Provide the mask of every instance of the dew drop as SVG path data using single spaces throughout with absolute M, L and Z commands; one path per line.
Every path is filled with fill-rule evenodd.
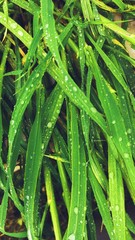
M 21 36 L 23 36 L 23 32 L 19 30 L 18 29 L 18 34 Z
M 131 146 L 130 142 L 128 142 L 127 145 L 129 148 Z
M 22 100 L 21 102 L 22 106 L 24 104 L 24 100 Z
M 116 122 L 114 119 L 112 122 L 113 126 Z
M 50 121 L 47 125 L 48 128 L 51 128 L 52 127 L 52 123 Z
M 47 30 L 49 26 L 49 24 L 46 24 L 45 27 Z
M 59 99 L 63 98 L 62 97 L 62 95 L 59 95 Z
M 68 240 L 75 240 L 75 234 L 71 234 L 68 238 Z
M 68 76 L 65 76 L 65 80 L 67 83 L 68 79 Z
M 13 127 L 14 123 L 14 120 L 11 120 L 11 124 Z
M 111 180 L 112 178 L 113 180 L 113 172 L 110 172 L 109 176 Z
M 78 212 L 78 208 L 76 206 L 74 209 L 74 212 L 77 216 Z
M 124 153 L 124 156 L 125 158 L 129 158 L 129 154 L 128 153 Z
M 36 76 L 37 79 L 39 77 L 39 73 L 37 73 Z
M 75 87 L 73 87 L 73 91 L 75 91 L 76 93 L 77 89 L 76 87 Z
M 122 141 L 122 137 L 120 137 L 119 140 L 120 143 Z
M 29 200 L 29 196 L 27 194 L 26 199 Z
M 119 206 L 117 204 L 115 207 L 116 212 L 117 211 L 119 211 Z
M 131 134 L 132 130 L 129 128 L 127 131 L 128 134 Z
M 97 112 L 96 108 L 92 107 L 89 109 L 94 113 L 96 113 Z
M 16 29 L 17 27 L 17 23 L 12 23 L 10 24 L 11 28 Z

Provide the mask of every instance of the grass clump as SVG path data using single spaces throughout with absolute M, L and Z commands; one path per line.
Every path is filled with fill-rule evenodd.
M 132 234 L 135 234 L 135 225 L 127 210 L 128 203 L 133 205 L 135 201 L 135 167 L 134 163 L 135 155 L 135 99 L 134 76 L 135 56 L 134 47 L 135 43 L 134 18 L 135 4 L 131 1 L 101 1 L 97 0 L 89 1 L 85 0 L 77 1 L 51 1 L 47 0 L 23 1 L 10 0 L 0 2 L 0 22 L 1 26 L 0 37 L 1 66 L 0 71 L 0 145 L 1 152 L 0 159 L 0 184 L 1 194 L 0 217 L 0 232 L 4 235 L 13 238 L 43 239 L 70 240 L 97 239 L 96 232 L 97 220 L 94 213 L 98 211 L 110 240 L 121 240 L 132 239 Z M 19 229 L 6 228 L 9 212 L 9 202 L 18 214 L 17 223 L 23 226 Z

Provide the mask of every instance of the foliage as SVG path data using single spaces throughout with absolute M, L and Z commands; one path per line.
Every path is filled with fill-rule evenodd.
M 135 154 L 135 97 L 134 76 L 135 56 L 134 51 L 135 39 L 134 30 L 129 22 L 133 22 L 135 6 L 132 1 L 117 0 L 113 1 L 87 0 L 70 0 L 64 1 L 40 0 L 30 1 L 22 0 L 2 0 L 0 4 L 0 50 L 1 54 L 0 81 L 0 144 L 1 153 L 0 158 L 0 187 L 1 191 L 0 220 L 0 229 L 1 233 L 11 237 L 20 238 L 28 237 L 29 240 L 44 239 L 69 240 L 96 239 L 96 220 L 93 215 L 96 205 L 100 214 L 105 227 L 111 240 L 121 240 L 132 239 L 131 233 L 135 233 L 135 225 L 126 211 L 126 199 L 131 198 L 130 202 L 135 203 L 135 168 L 134 164 Z M 26 230 L 17 232 L 7 232 L 6 227 L 6 221 L 9 199 L 13 202 L 26 226 Z M 64 224 L 62 218 L 62 211 L 64 215 Z

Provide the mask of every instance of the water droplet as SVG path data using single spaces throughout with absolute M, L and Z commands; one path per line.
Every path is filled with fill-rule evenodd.
M 27 194 L 26 199 L 29 200 L 29 196 Z
M 119 206 L 117 204 L 115 207 L 116 212 L 117 211 L 119 211 Z
M 130 147 L 131 145 L 130 141 L 129 143 L 128 141 L 127 146 Z
M 113 126 L 116 122 L 114 119 L 112 122 Z
M 68 76 L 65 76 L 65 80 L 67 83 L 68 79 Z
M 129 158 L 129 154 L 128 153 L 124 153 L 124 156 L 125 158 Z
M 76 93 L 77 89 L 76 87 L 75 87 L 73 87 L 73 91 L 75 91 Z
M 39 73 L 37 73 L 36 76 L 37 79 L 39 77 Z
M 43 151 L 44 147 L 44 144 L 42 144 L 41 148 Z
M 71 234 L 68 238 L 68 240 L 75 240 L 75 234 Z
M 74 209 L 74 212 L 77 216 L 78 212 L 78 208 L 76 206 Z
M 129 128 L 127 131 L 128 134 L 131 134 L 132 130 Z
M 112 178 L 113 180 L 113 172 L 110 172 L 109 176 L 111 180 Z
M 14 120 L 11 120 L 11 124 L 13 127 L 14 123 Z
M 19 30 L 18 29 L 18 34 L 21 36 L 23 36 L 23 32 Z
M 48 128 L 51 128 L 52 127 L 52 123 L 50 121 L 47 125 Z
M 24 104 L 24 100 L 22 100 L 21 102 L 22 106 Z
M 49 24 L 46 24 L 45 27 L 47 30 L 49 26 Z
M 120 137 L 119 140 L 120 143 L 122 141 L 122 137 Z
M 92 107 L 89 109 L 94 113 L 96 113 L 97 112 L 96 108 Z
M 14 22 L 10 24 L 11 28 L 16 29 L 17 27 L 17 23 Z
M 62 95 L 59 95 L 59 99 L 63 98 L 62 97 Z

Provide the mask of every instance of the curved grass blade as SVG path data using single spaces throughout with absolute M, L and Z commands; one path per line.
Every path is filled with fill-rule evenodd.
M 56 240 L 62 240 L 61 230 L 60 227 L 58 214 L 56 204 L 52 182 L 51 175 L 50 171 L 47 165 L 48 164 L 44 164 L 44 169 L 45 183 L 46 187 L 47 199 L 48 204 L 50 207 L 50 211 L 53 224 L 54 231 L 55 237 Z
M 86 206 L 86 160 L 85 153 L 83 148 L 83 144 L 79 138 L 78 119 L 76 118 L 78 118 L 75 106 L 71 104 L 70 107 L 70 112 L 71 118 L 70 122 L 71 140 L 71 157 L 72 177 L 72 182 L 71 199 L 69 215 L 69 218 L 67 231 L 65 236 L 64 239 L 68 239 L 68 240 L 77 238 L 78 240 L 83 238 L 83 235 L 85 231 L 84 227 Z M 80 144 L 80 148 L 75 146 L 79 146 Z M 81 223 L 79 222 L 82 221 Z
M 41 118 L 40 105 L 40 101 L 38 98 L 38 101 L 37 112 L 35 120 L 31 129 L 30 135 L 28 140 L 28 144 L 26 156 L 26 162 L 24 180 L 24 206 L 25 222 L 27 227 L 28 237 L 30 239 L 40 239 L 40 229 L 39 229 L 34 225 L 34 221 L 36 221 L 34 218 L 35 214 L 34 212 L 35 206 L 34 208 L 36 196 L 36 190 L 39 174 L 40 169 L 42 160 L 42 144 L 41 123 Z M 40 98 L 40 94 L 38 97 Z
M 12 174 L 11 169 L 13 153 L 14 141 L 19 126 L 22 119 L 22 117 L 27 106 L 34 92 L 38 87 L 41 83 L 41 80 L 43 75 L 45 71 L 47 66 L 47 62 L 48 58 L 44 58 L 46 59 L 40 63 L 35 69 L 28 80 L 24 85 L 23 88 L 22 88 L 12 115 L 12 118 L 10 122 L 9 134 L 8 138 L 9 138 L 8 160 L 8 173 L 10 188 L 11 193 L 17 207 L 21 209 L 21 211 L 23 211 L 15 191 L 14 186 L 12 180 Z
M 5 15 L 1 12 L 0 13 L 0 23 L 4 26 L 10 31 L 19 39 L 23 42 L 25 46 L 29 47 L 31 43 L 32 39 L 32 38 L 18 23 L 13 20 L 11 19 L 13 18 L 8 17 L 8 20 L 7 20 Z
M 124 190 L 123 186 L 122 177 L 121 171 L 117 162 L 110 150 L 109 151 L 108 156 L 108 160 L 109 178 L 109 199 L 112 215 L 114 227 L 114 231 L 116 238 L 116 239 L 121 240 L 121 239 L 125 240 L 126 239 L 125 224 L 125 211 L 124 194 Z
M 128 41 L 134 45 L 135 45 L 135 34 L 131 34 L 127 32 L 127 31 L 120 27 L 115 23 L 112 21 L 111 21 L 103 16 L 101 14 L 100 16 L 102 23 L 105 27 L 110 29 L 116 33 L 124 39 Z
M 39 7 L 35 2 L 31 1 L 28 2 L 24 0 L 22 1 L 15 0 L 11 0 L 11 2 L 15 4 L 21 8 L 26 10 L 27 11 L 32 14 L 35 14 L 36 11 L 36 13 L 41 9 Z
M 122 165 L 121 164 L 121 169 L 125 168 L 128 177 L 126 177 L 129 182 L 130 185 L 129 190 L 131 194 L 134 201 L 135 201 L 135 181 L 134 174 L 135 170 L 134 163 L 132 157 L 131 149 L 129 146 L 129 140 L 126 131 L 125 125 L 122 116 L 121 118 L 121 113 L 117 103 L 116 96 L 111 93 L 107 83 L 106 82 L 101 73 L 92 50 L 89 46 L 89 52 L 91 57 L 91 61 L 89 57 L 89 59 L 91 64 L 92 70 L 96 80 L 97 88 L 100 100 L 104 110 L 108 123 L 111 135 L 112 135 L 112 139 L 118 151 L 122 157 L 124 162 L 124 166 Z M 107 95 L 107 100 L 103 97 Z
M 109 236 L 111 240 L 115 239 L 114 233 L 113 229 L 114 231 L 113 225 L 109 208 L 108 203 L 106 199 L 102 189 L 97 180 L 95 174 L 94 176 L 93 172 L 89 166 L 88 171 L 88 176 L 91 183 L 92 189 L 94 193 L 94 194 L 98 207 L 100 213 L 104 224 L 107 230 Z
M 125 82 L 125 81 L 122 76 L 120 72 L 120 69 L 117 68 L 113 62 L 106 54 L 98 45 L 98 43 L 97 45 L 88 33 L 87 35 L 89 39 L 92 43 L 100 55 L 104 61 L 106 65 L 110 70 L 115 77 L 118 81 L 123 87 L 123 88 L 129 92 L 130 92 L 130 90 Z M 86 46 L 86 50 L 87 52 L 87 48 Z

